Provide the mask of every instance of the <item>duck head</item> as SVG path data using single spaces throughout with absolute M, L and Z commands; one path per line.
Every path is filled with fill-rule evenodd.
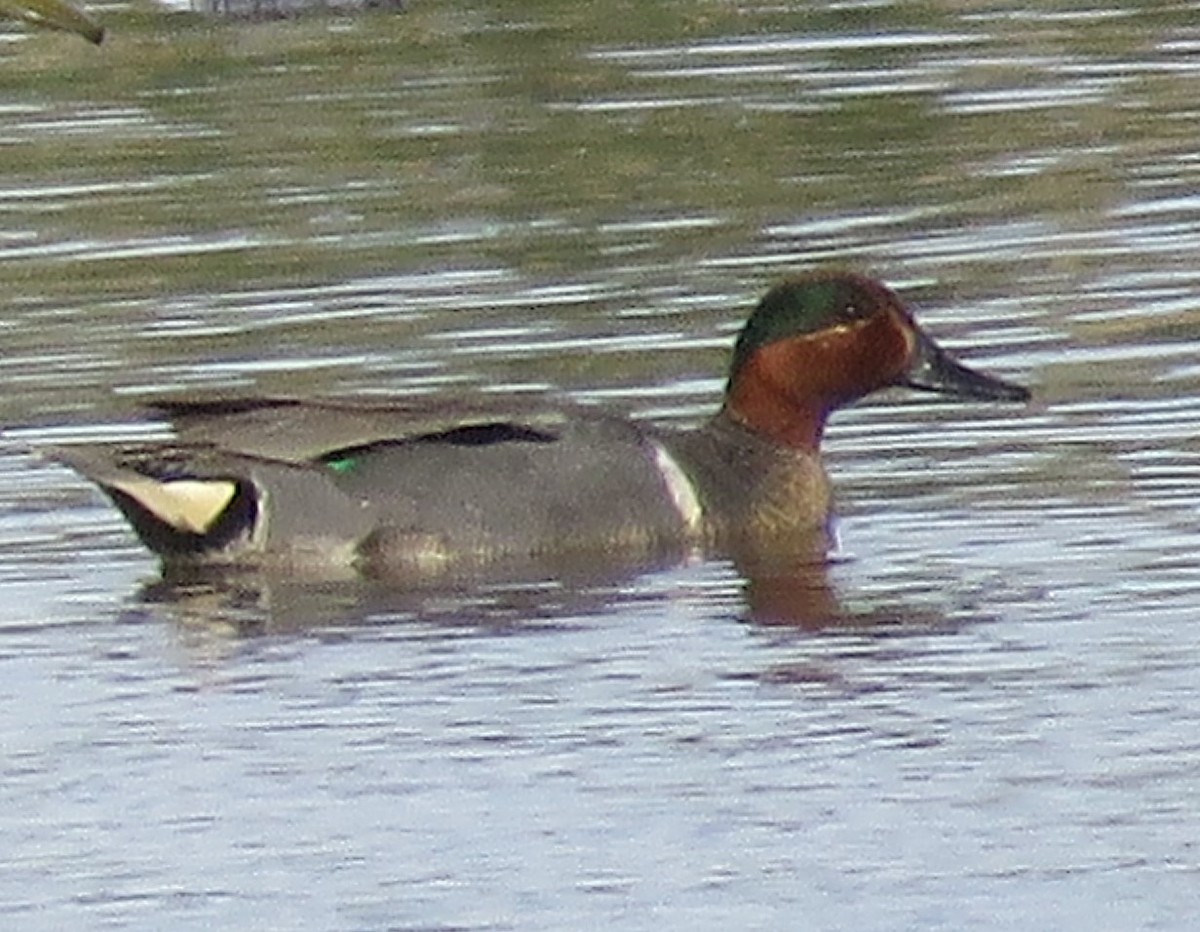
M 829 413 L 877 390 L 893 385 L 978 400 L 1025 402 L 1031 397 L 1025 388 L 966 367 L 939 346 L 919 326 L 898 296 L 881 283 L 860 275 L 838 272 L 817 272 L 777 284 L 761 299 L 735 344 L 723 411 L 727 416 L 784 446 L 816 451 Z

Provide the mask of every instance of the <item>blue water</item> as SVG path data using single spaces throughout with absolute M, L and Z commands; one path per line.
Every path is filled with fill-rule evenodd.
M 548 1 L 519 8 L 413 6 L 407 17 L 211 26 L 111 14 L 109 55 L 51 36 L 9 44 L 3 121 L 0 368 L 0 740 L 0 923 L 18 929 L 1157 929 L 1190 929 L 1200 908 L 1200 568 L 1196 554 L 1197 313 L 1194 11 L 1109 8 L 915 11 L 903 4 L 814 4 L 802 11 L 679 7 L 628 15 Z M 728 348 L 750 301 L 787 270 L 830 261 L 871 269 L 902 291 L 931 331 L 976 364 L 1034 388 L 1029 407 L 955 404 L 893 391 L 835 416 L 826 447 L 842 518 L 831 564 L 758 574 L 713 555 L 678 566 L 480 581 L 425 591 L 248 576 L 223 585 L 168 585 L 107 503 L 77 477 L 29 452 L 43 443 L 163 427 L 126 422 L 134 395 L 181 388 L 439 394 L 478 387 L 512 395 L 554 389 L 660 421 L 693 423 L 717 403 Z

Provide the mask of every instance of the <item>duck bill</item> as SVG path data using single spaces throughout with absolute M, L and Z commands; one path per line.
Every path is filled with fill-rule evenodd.
M 106 30 L 98 22 L 82 11 L 64 0 L 0 0 L 0 11 L 6 12 L 15 17 L 39 26 L 76 33 L 95 44 L 101 44 Z
M 915 389 L 979 400 L 1023 402 L 1030 400 L 1030 392 L 1023 387 L 969 368 L 956 360 L 924 334 L 918 332 L 916 349 L 912 363 L 902 379 L 902 384 Z

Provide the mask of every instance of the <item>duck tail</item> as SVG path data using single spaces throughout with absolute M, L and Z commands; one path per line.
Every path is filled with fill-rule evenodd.
M 186 461 L 164 463 L 146 448 L 86 444 L 42 450 L 44 456 L 69 467 L 94 483 L 113 501 L 146 546 L 165 559 L 211 559 L 251 539 L 259 518 L 259 496 L 255 484 L 243 478 L 229 475 L 206 475 L 199 469 L 189 469 Z

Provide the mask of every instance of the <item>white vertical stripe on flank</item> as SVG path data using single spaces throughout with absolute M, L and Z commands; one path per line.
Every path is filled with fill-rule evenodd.
M 698 496 L 690 479 L 672 455 L 662 445 L 655 441 L 650 441 L 655 465 L 663 478 L 669 496 L 689 533 L 699 533 L 703 524 L 703 510 Z

